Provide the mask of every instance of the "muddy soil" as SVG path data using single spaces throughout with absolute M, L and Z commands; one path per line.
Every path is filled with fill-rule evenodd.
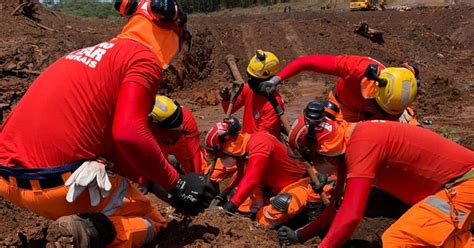
M 321 11 L 316 8 L 299 7 L 290 13 L 283 13 L 282 9 L 267 9 L 263 11 L 240 11 L 210 14 L 200 14 L 190 17 L 194 32 L 194 48 L 192 54 L 181 54 L 172 68 L 168 71 L 161 91 L 173 96 L 192 109 L 203 133 L 215 122 L 222 118 L 217 91 L 222 85 L 229 85 L 231 77 L 224 63 L 226 54 L 234 54 L 239 60 L 238 65 L 243 73 L 247 62 L 257 48 L 275 51 L 283 66 L 298 56 L 309 54 L 353 54 L 368 55 L 387 65 L 397 65 L 406 61 L 414 61 L 420 64 L 422 84 L 415 107 L 419 120 L 432 120 L 433 126 L 426 126 L 440 132 L 448 132 L 452 138 L 473 150 L 474 116 L 474 41 L 473 37 L 474 9 L 468 6 L 455 8 L 420 8 L 405 12 L 394 11 L 376 12 L 349 12 L 342 9 Z M 107 40 L 119 31 L 123 20 L 119 19 L 103 20 L 85 19 L 52 12 L 38 6 L 35 15 L 29 17 L 19 13 L 11 14 L 19 4 L 17 0 L 1 0 L 0 5 L 0 28 L 5 35 L 0 36 L 0 120 L 9 113 L 37 75 L 25 71 L 41 71 L 60 56 L 73 50 Z M 170 207 L 154 199 L 155 206 L 171 221 L 169 227 L 157 240 L 156 245 L 164 247 L 196 247 L 231 246 L 252 247 L 257 244 L 266 247 L 274 247 L 278 245 L 275 231 L 263 228 L 248 220 L 213 211 L 206 212 L 192 218 L 185 218 L 175 213 Z M 49 227 L 51 222 L 14 206 L 4 199 L 0 199 L 0 246 L 40 247 L 57 242 L 61 245 L 67 243 L 67 239 L 60 239 L 59 231 Z M 378 237 L 407 207 L 385 194 L 376 191 L 372 193 L 370 206 L 363 221 L 347 247 L 378 247 Z M 291 120 L 296 118 L 308 101 L 315 98 L 322 99 L 335 81 L 336 77 L 307 73 L 284 82 L 281 92 L 287 104 L 287 114 Z M 363 21 L 369 23 L 370 27 L 383 31 L 385 44 L 379 45 L 353 33 L 354 25 Z M 309 241 L 306 245 L 318 243 L 318 238 Z

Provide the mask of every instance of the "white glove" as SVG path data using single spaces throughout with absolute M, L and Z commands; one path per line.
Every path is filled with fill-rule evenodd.
M 101 198 L 106 198 L 109 194 L 112 186 L 108 177 L 106 169 L 106 165 L 97 161 L 86 161 L 71 175 L 65 183 L 69 188 L 68 192 L 66 196 L 66 200 L 70 203 L 74 202 L 82 193 L 87 187 L 89 188 L 90 200 L 91 206 L 97 206 L 100 202 Z

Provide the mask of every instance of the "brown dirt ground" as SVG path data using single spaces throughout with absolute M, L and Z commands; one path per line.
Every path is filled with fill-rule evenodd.
M 283 65 L 300 55 L 316 53 L 368 55 L 388 65 L 396 65 L 408 60 L 420 63 L 423 83 L 415 107 L 421 120 L 428 119 L 433 121 L 433 125 L 427 127 L 439 132 L 449 130 L 451 135 L 467 147 L 473 150 L 474 112 L 474 67 L 473 38 L 474 8 L 465 6 L 450 8 L 421 8 L 406 12 L 391 11 L 379 12 L 350 12 L 343 10 L 322 11 L 311 8 L 298 8 L 290 14 L 282 13 L 282 9 L 275 8 L 253 13 L 231 12 L 193 15 L 191 19 L 195 34 L 193 53 L 186 55 L 182 54 L 167 74 L 162 91 L 175 97 L 194 111 L 202 131 L 208 129 L 212 123 L 221 118 L 216 89 L 229 83 L 230 75 L 224 63 L 226 54 L 234 54 L 239 60 L 238 65 L 243 73 L 246 62 L 256 49 L 261 48 L 275 52 Z M 106 21 L 73 17 L 38 7 L 37 14 L 30 18 L 21 15 L 10 15 L 18 4 L 17 0 L 0 0 L 0 29 L 4 35 L 0 36 L 0 120 L 7 115 L 24 93 L 36 76 L 14 70 L 41 70 L 67 52 L 106 40 L 119 31 L 123 20 L 111 19 Z M 168 229 L 161 234 L 156 244 L 165 247 L 201 247 L 224 246 L 252 247 L 257 244 L 263 247 L 273 247 L 278 245 L 275 231 L 262 228 L 249 220 L 210 211 L 188 219 L 178 215 L 169 207 L 155 199 L 154 203 L 171 222 Z M 58 231 L 48 227 L 51 222 L 15 206 L 0 198 L 0 246 L 37 247 L 67 243 L 67 239 L 59 240 Z M 367 214 L 348 247 L 377 247 L 377 238 L 405 208 L 401 203 L 378 191 L 373 191 Z M 285 82 L 281 91 L 288 104 L 287 113 L 290 118 L 295 118 L 310 99 L 323 97 L 335 81 L 334 77 L 312 74 L 304 74 Z M 354 25 L 366 20 L 372 28 L 384 31 L 385 45 L 379 45 L 353 33 Z M 306 244 L 317 244 L 317 237 Z M 48 30 L 37 25 L 38 23 L 54 30 Z

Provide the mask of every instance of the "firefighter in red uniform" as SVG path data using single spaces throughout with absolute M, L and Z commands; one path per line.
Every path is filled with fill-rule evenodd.
M 240 108 L 244 107 L 243 120 L 243 132 L 245 133 L 252 134 L 258 132 L 267 132 L 279 139 L 280 139 L 281 122 L 270 102 L 265 94 L 260 93 L 259 88 L 260 83 L 269 79 L 277 73 L 279 68 L 279 61 L 275 54 L 257 49 L 255 56 L 251 59 L 247 68 L 248 83 L 244 85 L 242 91 L 238 96 L 231 113 L 237 112 Z M 221 104 L 226 113 L 229 106 L 230 96 L 229 88 L 223 88 L 220 93 L 222 100 Z M 282 108 L 284 108 L 283 102 L 278 92 L 274 92 L 273 94 Z
M 19 206 L 27 208 L 40 215 L 52 219 L 58 219 L 56 223 L 73 233 L 76 247 L 139 247 L 155 238 L 166 225 L 166 221 L 152 205 L 149 200 L 124 178 L 136 179 L 141 176 L 158 184 L 170 193 L 173 199 L 190 208 L 196 208 L 208 197 L 211 190 L 201 174 L 179 175 L 165 159 L 147 124 L 147 119 L 162 77 L 162 70 L 168 66 L 174 56 L 191 37 L 186 28 L 187 16 L 180 9 L 175 1 L 144 0 L 139 2 L 117 1 L 116 6 L 122 15 L 131 15 L 121 33 L 112 40 L 73 52 L 61 58 L 45 70 L 35 81 L 3 124 L 0 135 L 0 195 Z M 106 169 L 110 169 L 119 174 L 108 174 Z
M 149 116 L 150 118 L 150 128 L 165 157 L 174 156 L 179 170 L 184 174 L 193 172 L 197 173 L 201 173 L 206 164 L 204 159 L 205 151 L 201 146 L 198 127 L 195 119 L 190 110 L 184 106 L 179 105 L 177 102 L 165 96 L 157 95 L 155 98 L 155 104 L 153 109 Z
M 250 61 L 246 69 L 248 78 L 248 83 L 243 86 L 233 106 L 231 113 L 235 113 L 244 106 L 243 121 L 243 132 L 250 134 L 258 132 L 266 132 L 280 139 L 281 122 L 268 98 L 265 94 L 260 93 L 259 88 L 260 83 L 269 79 L 277 73 L 279 69 L 279 60 L 275 54 L 267 51 L 257 50 L 255 55 Z M 216 181 L 221 181 L 234 173 L 238 169 L 234 166 L 228 167 L 223 166 L 220 160 L 217 160 L 214 172 L 211 176 L 211 180 Z M 221 104 L 226 114 L 229 107 L 231 95 L 229 88 L 225 87 L 220 90 L 220 95 L 222 99 Z M 278 92 L 274 92 L 273 95 L 282 109 L 284 109 L 284 104 Z
M 428 130 L 419 127 L 388 121 L 372 121 L 357 123 L 337 122 L 323 116 L 322 103 L 312 102 L 307 107 L 304 114 L 294 123 L 289 138 L 290 146 L 308 160 L 314 163 L 319 171 L 326 172 L 338 170 L 338 182 L 335 199 L 343 199 L 339 207 L 336 200 L 313 222 L 295 232 L 284 226 L 279 231 L 280 241 L 285 244 L 305 241 L 317 234 L 328 231 L 319 245 L 320 248 L 332 247 L 341 247 L 351 236 L 362 218 L 371 187 L 375 186 L 399 198 L 412 207 L 382 235 L 383 247 L 473 247 L 472 236 L 469 230 L 474 217 L 474 152 L 467 149 Z
M 296 59 L 285 67 L 274 77 L 267 81 L 260 84 L 260 91 L 264 92 L 274 90 L 281 81 L 289 78 L 303 71 L 312 71 L 337 76 L 339 78 L 332 91 L 329 91 L 327 111 L 339 121 L 343 120 L 354 122 L 365 120 L 383 119 L 388 120 L 399 120 L 414 125 L 420 124 L 412 117 L 414 113 L 410 106 L 416 97 L 419 80 L 419 76 L 418 67 L 414 64 L 403 64 L 403 67 L 386 67 L 379 62 L 369 57 L 346 55 L 341 56 L 327 55 L 311 55 Z M 407 78 L 412 77 L 417 77 L 417 84 L 412 84 L 410 80 L 401 80 L 396 78 L 401 77 Z M 390 82 L 396 80 L 400 82 L 394 85 Z M 388 80 L 379 79 L 384 75 Z M 399 99 L 394 102 L 393 97 Z
M 252 214 L 256 214 L 256 218 L 259 223 L 268 226 L 278 226 L 287 221 L 305 209 L 307 202 L 316 197 L 308 183 L 309 179 L 304 177 L 306 171 L 305 166 L 298 161 L 290 158 L 287 153 L 287 147 L 273 136 L 267 133 L 259 132 L 251 134 L 240 132 L 240 124 L 234 117 L 224 122 L 215 124 L 208 133 L 205 141 L 207 149 L 221 159 L 224 166 L 238 165 L 241 170 L 246 163 L 245 173 L 237 181 L 236 190 L 223 208 L 231 213 L 236 212 L 249 197 L 251 202 L 249 207 Z M 243 211 L 247 214 L 247 208 Z

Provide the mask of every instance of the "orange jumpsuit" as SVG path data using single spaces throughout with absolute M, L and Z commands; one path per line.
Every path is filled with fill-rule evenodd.
M 341 247 L 356 228 L 363 215 L 370 188 L 374 185 L 413 206 L 383 234 L 382 238 L 384 247 L 472 247 L 471 234 L 469 230 L 474 219 L 474 178 L 468 177 L 460 181 L 455 181 L 473 172 L 474 164 L 474 152 L 469 150 L 426 129 L 394 122 L 382 121 L 358 123 L 347 145 L 345 156 L 345 164 L 338 167 L 348 170 L 346 174 L 340 173 L 337 178 L 346 180 L 345 192 L 342 203 L 336 214 L 334 206 L 327 208 L 318 219 L 299 230 L 306 239 L 330 226 L 329 231 L 318 247 Z M 337 190 L 343 188 L 344 182 L 339 180 Z M 445 185 L 456 182 L 447 190 Z M 383 130 L 383 132 L 377 132 L 373 130 Z
M 250 139 L 247 146 L 248 161 L 244 176 L 237 186 L 237 190 L 230 200 L 235 206 L 241 206 L 249 197 L 252 202 L 250 208 L 258 209 L 257 216 L 257 221 L 263 225 L 272 226 L 277 226 L 289 220 L 305 208 L 308 201 L 316 198 L 315 194 L 312 190 L 308 183 L 309 179 L 303 177 L 306 171 L 305 167 L 301 162 L 290 158 L 287 154 L 287 147 L 273 136 L 267 133 L 256 133 L 251 135 Z M 286 209 L 280 209 L 271 201 L 283 193 L 290 197 Z

